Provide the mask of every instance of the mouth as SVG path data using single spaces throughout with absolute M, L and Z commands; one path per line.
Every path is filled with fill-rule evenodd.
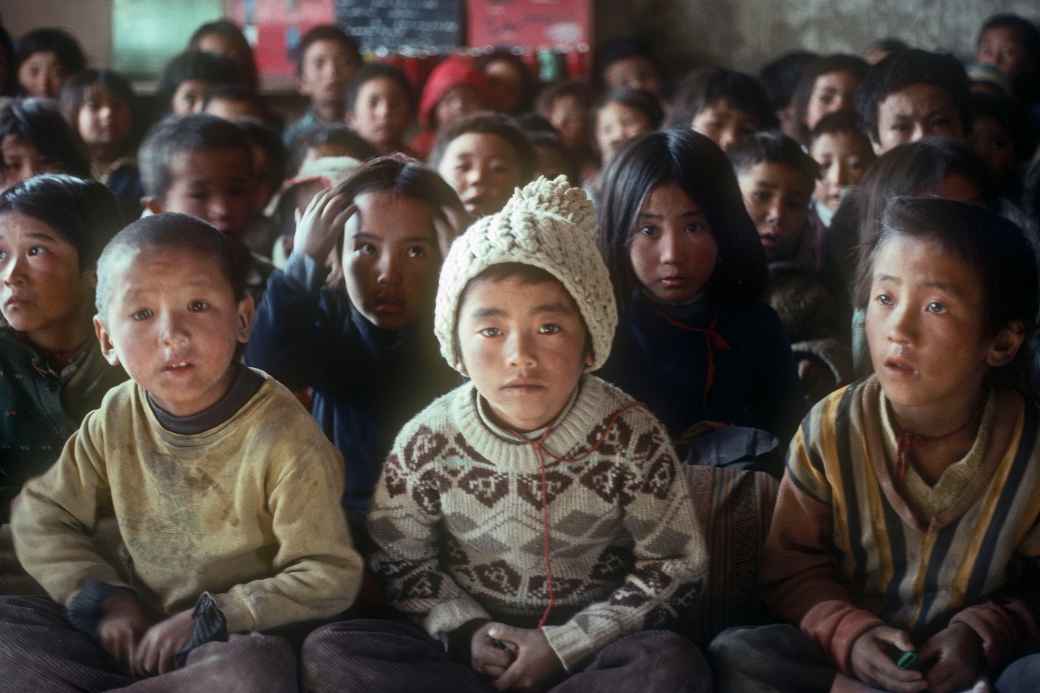
M 373 312 L 382 315 L 396 315 L 404 312 L 406 305 L 405 301 L 395 298 L 377 298 L 373 305 Z
M 528 380 L 512 380 L 503 385 L 500 390 L 508 392 L 513 392 L 528 393 L 540 391 L 545 389 L 544 385 L 536 381 Z
M 18 308 L 30 304 L 31 300 L 27 297 L 22 295 L 17 295 L 10 297 L 4 301 L 3 306 L 5 308 Z
M 168 362 L 163 366 L 162 371 L 165 373 L 184 373 L 193 368 L 193 364 L 188 361 L 180 360 L 182 361 L 176 361 Z
M 884 360 L 883 365 L 884 370 L 893 375 L 905 377 L 915 375 L 918 371 L 912 362 L 900 357 L 889 357 Z

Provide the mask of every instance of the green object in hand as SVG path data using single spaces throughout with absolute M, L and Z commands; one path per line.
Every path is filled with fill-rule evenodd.
M 916 652 L 912 651 L 904 651 L 898 659 L 896 663 L 898 668 L 903 670 L 912 668 L 918 661 L 918 656 Z

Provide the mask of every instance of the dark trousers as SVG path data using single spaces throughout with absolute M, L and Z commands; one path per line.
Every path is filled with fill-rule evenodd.
M 309 693 L 360 693 L 365 692 L 396 693 L 422 690 L 426 693 L 495 693 L 490 679 L 474 671 L 470 666 L 449 659 L 442 644 L 414 625 L 402 621 L 354 620 L 336 623 L 316 630 L 305 640 L 301 654 L 303 689 Z M 699 649 L 681 636 L 665 631 L 645 631 L 621 638 L 601 649 L 585 664 L 551 689 L 552 693 L 586 693 L 590 691 L 608 691 L 614 693 L 709 693 L 712 689 L 712 673 Z
M 288 641 L 279 637 L 256 634 L 231 636 L 227 642 L 208 643 L 190 652 L 184 667 L 168 674 L 137 680 L 106 653 L 94 639 L 72 627 L 65 618 L 63 608 L 49 599 L 34 597 L 0 597 L 0 689 L 7 693 L 69 693 L 111 691 L 131 693 L 173 693 L 201 691 L 215 691 L 221 693 L 292 693 L 298 690 L 296 658 Z

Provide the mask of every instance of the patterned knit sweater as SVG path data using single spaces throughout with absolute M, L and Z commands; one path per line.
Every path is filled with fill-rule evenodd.
M 431 636 L 442 638 L 471 620 L 485 617 L 532 628 L 545 615 L 544 635 L 568 670 L 613 640 L 644 628 L 665 627 L 698 602 L 707 568 L 706 540 L 693 511 L 686 480 L 663 428 L 647 410 L 619 390 L 592 376 L 585 376 L 570 407 L 535 440 L 520 437 L 492 424 L 472 384 L 466 384 L 438 399 L 402 429 L 377 486 L 369 517 L 369 530 L 379 549 L 373 559 L 374 570 L 386 581 L 391 604 L 420 621 Z

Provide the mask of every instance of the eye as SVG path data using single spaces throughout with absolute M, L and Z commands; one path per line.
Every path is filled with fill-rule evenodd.
M 5 250 L 0 250 L 0 260 L 5 260 L 8 256 L 8 252 Z
M 553 323 L 550 323 L 539 326 L 539 334 L 550 335 L 556 334 L 562 331 L 562 329 L 560 325 Z
M 30 247 L 27 254 L 30 256 L 38 256 L 47 254 L 49 252 L 47 248 L 39 245 L 35 245 Z
M 936 301 L 933 301 L 928 303 L 925 309 L 928 312 L 935 314 L 942 314 L 946 313 L 946 307 L 944 303 Z
M 696 233 L 707 230 L 707 226 L 706 222 L 702 221 L 695 221 L 690 223 L 686 227 L 686 231 L 690 233 Z
M 154 314 L 151 309 L 142 309 L 131 313 L 131 319 L 135 321 L 144 321 L 150 319 Z
M 751 196 L 753 200 L 757 202 L 764 203 L 769 201 L 770 197 L 769 193 L 761 191 L 754 191 Z
M 418 258 L 425 257 L 427 254 L 426 247 L 419 245 L 408 246 L 407 252 L 409 258 Z
M 487 327 L 478 331 L 478 335 L 479 334 L 485 337 L 492 338 L 497 337 L 502 335 L 502 331 L 496 327 Z
M 889 306 L 893 304 L 893 299 L 889 294 L 885 293 L 881 293 L 875 297 L 875 301 L 880 305 Z
M 659 231 L 657 227 L 652 225 L 646 225 L 638 228 L 637 233 L 644 236 L 651 237 L 651 238 L 657 236 Z
M 361 242 L 355 245 L 355 252 L 364 255 L 375 255 L 377 251 L 373 243 L 365 242 Z
M 196 300 L 191 302 L 190 302 L 188 307 L 191 312 L 203 312 L 209 309 L 209 305 L 206 301 L 200 300 Z

